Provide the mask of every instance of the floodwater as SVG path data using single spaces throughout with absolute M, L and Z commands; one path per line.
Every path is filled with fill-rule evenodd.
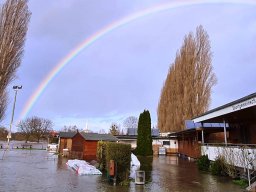
M 77 191 L 96 192 L 106 192 L 119 191 L 123 192 L 134 191 L 149 191 L 156 192 L 181 191 L 190 192 L 195 191 L 226 192 L 230 191 L 234 192 L 243 191 L 240 187 L 232 183 L 230 179 L 223 177 L 216 177 L 206 173 L 199 172 L 194 162 L 190 162 L 179 158 L 175 156 L 163 156 L 139 159 L 144 165 L 140 168 L 146 171 L 146 185 L 135 185 L 134 181 L 130 182 L 129 186 L 113 186 L 108 183 L 105 176 L 95 175 L 79 176 L 71 169 L 66 166 L 67 159 L 50 154 L 44 150 L 30 150 L 12 149 L 3 156 L 3 150 L 0 150 L 0 191 L 21 192 L 27 191 L 48 192 L 56 192 L 60 191 L 65 192 Z

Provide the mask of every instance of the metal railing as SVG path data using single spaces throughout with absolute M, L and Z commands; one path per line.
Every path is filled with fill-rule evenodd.
M 249 144 L 235 143 L 226 143 L 228 144 L 222 143 L 204 143 L 200 145 L 205 146 L 220 146 L 218 147 L 222 146 L 225 147 L 223 146 L 227 147 L 225 146 L 236 147 L 245 147 L 252 148 L 256 148 L 256 144 Z

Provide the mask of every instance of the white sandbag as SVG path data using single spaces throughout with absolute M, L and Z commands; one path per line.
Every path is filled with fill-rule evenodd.
M 135 174 L 138 169 L 139 171 L 140 165 L 140 163 L 137 157 L 132 153 L 131 152 L 131 157 L 130 172 L 130 178 L 134 178 L 133 179 L 135 178 Z
M 93 166 L 89 164 L 85 161 L 84 160 L 80 160 L 74 159 L 76 160 L 68 160 L 68 162 L 66 164 L 73 169 L 80 175 L 101 175 L 102 173 L 97 169 Z
M 97 169 L 93 166 L 91 165 L 82 165 L 80 166 L 79 167 L 77 173 L 80 175 L 101 175 L 102 173 Z

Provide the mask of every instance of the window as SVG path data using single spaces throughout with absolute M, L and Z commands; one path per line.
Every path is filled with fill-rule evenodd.
M 170 141 L 163 141 L 163 145 L 170 145 Z

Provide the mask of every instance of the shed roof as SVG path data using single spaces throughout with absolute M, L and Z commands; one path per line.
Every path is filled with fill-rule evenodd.
M 81 132 L 82 137 L 83 136 L 85 140 L 100 141 L 118 141 L 118 139 L 114 136 L 110 134 L 105 134 L 91 133 L 87 133 Z
M 78 132 L 60 132 L 59 135 L 60 138 L 71 138 Z

